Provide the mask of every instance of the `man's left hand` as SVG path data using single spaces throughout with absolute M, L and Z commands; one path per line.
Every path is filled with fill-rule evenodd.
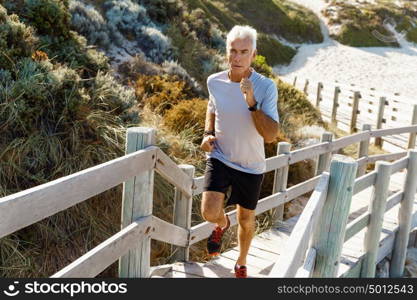
M 254 93 L 253 89 L 253 85 L 251 81 L 246 77 L 245 77 L 241 79 L 240 86 L 242 93 L 243 93 L 248 106 L 252 106 L 255 105 Z

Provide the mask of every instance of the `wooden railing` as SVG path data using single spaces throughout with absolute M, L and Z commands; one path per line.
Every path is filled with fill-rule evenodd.
M 361 128 L 361 124 L 372 124 L 378 129 L 382 129 L 383 126 L 390 128 L 417 124 L 417 99 L 407 99 L 397 94 L 380 93 L 374 88 L 368 89 L 352 85 L 345 85 L 335 82 L 319 82 L 308 79 L 296 77 L 292 83 L 293 85 L 306 93 L 309 99 L 321 112 L 325 118 L 342 129 L 352 133 L 357 131 Z M 413 148 L 417 136 L 413 133 L 407 141 L 407 136 L 401 135 L 385 138 L 389 143 L 401 148 Z M 382 146 L 383 138 L 376 138 L 376 146 Z
M 189 246 L 208 237 L 215 225 L 205 222 L 191 227 L 191 217 L 192 197 L 202 193 L 203 177 L 194 178 L 194 167 L 189 165 L 177 165 L 161 150 L 155 146 L 155 130 L 148 128 L 128 128 L 127 132 L 126 155 L 110 161 L 26 190 L 0 198 L 0 238 L 66 209 L 123 182 L 123 199 L 121 231 L 94 248 L 51 277 L 94 277 L 119 258 L 119 277 L 150 277 L 150 240 L 154 239 L 173 245 L 174 259 L 185 261 L 189 259 Z M 316 212 L 324 205 L 323 213 L 328 214 L 329 193 L 325 194 L 326 186 L 332 187 L 332 174 L 323 173 L 330 164 L 331 154 L 351 144 L 359 143 L 360 148 L 367 147 L 371 138 L 393 134 L 417 132 L 417 125 L 392 129 L 368 130 L 332 141 L 331 134 L 326 133 L 321 143 L 291 152 L 289 143 L 279 143 L 276 156 L 266 159 L 266 172 L 275 171 L 274 187 L 271 195 L 259 200 L 256 210 L 257 215 L 264 212 L 281 207 L 286 203 L 313 190 L 312 199 L 301 217 L 302 222 L 296 228 L 290 240 L 296 250 L 286 267 L 279 270 L 281 275 L 294 275 L 294 270 L 307 250 L 307 255 L 304 263 L 305 269 L 310 271 L 321 255 L 320 243 L 335 236 L 317 236 L 314 243 L 309 245 L 305 242 L 311 234 L 317 222 Z M 173 225 L 152 215 L 152 208 L 154 181 L 154 170 L 175 187 L 175 199 Z M 316 176 L 287 189 L 288 166 L 297 162 L 317 158 Z M 340 226 L 341 240 L 349 238 L 363 226 L 370 226 L 374 213 L 360 217 L 357 222 L 349 226 L 346 231 Z M 363 156 L 353 164 L 364 165 L 379 160 L 393 160 L 405 156 L 406 152 L 394 154 L 367 156 L 368 152 L 362 149 Z M 353 190 L 356 193 L 378 182 L 378 170 L 356 179 Z M 403 214 L 407 214 L 406 208 L 409 204 L 410 190 L 401 196 L 391 197 L 388 202 L 387 208 L 403 198 L 404 205 Z M 393 164 L 391 170 L 398 170 L 410 166 L 408 157 Z M 399 242 L 399 265 L 403 264 L 403 248 L 404 239 Z M 409 215 L 404 218 L 407 222 L 399 229 L 403 236 L 408 229 Z M 236 224 L 236 210 L 228 213 L 232 224 Z M 344 185 L 349 185 L 349 179 L 338 180 Z M 413 185 L 416 180 L 409 179 L 409 187 Z M 349 172 L 339 175 L 345 178 Z M 279 212 L 275 217 L 283 219 Z
M 375 170 L 354 180 L 358 161 L 343 162 L 335 156 L 331 162 L 330 173 L 324 172 L 315 190 L 299 218 L 290 236 L 284 251 L 270 273 L 270 277 L 336 277 L 342 249 L 344 243 L 366 227 L 366 233 L 364 239 L 364 251 L 358 277 L 375 277 L 376 263 L 392 251 L 390 277 L 401 277 L 403 273 L 409 235 L 411 228 L 417 225 L 416 221 L 412 222 L 413 214 L 413 206 L 417 185 L 417 150 L 409 150 L 408 155 L 392 163 L 377 161 Z M 352 196 L 372 186 L 374 187 L 368 211 L 358 216 L 347 225 Z M 380 242 L 384 214 L 391 209 L 400 202 L 400 212 L 398 218 L 399 227 L 394 244 L 393 239 L 387 239 Z M 403 189 L 388 197 L 388 188 L 391 175 L 404 169 L 408 169 Z M 316 226 L 317 220 L 321 220 L 320 224 Z

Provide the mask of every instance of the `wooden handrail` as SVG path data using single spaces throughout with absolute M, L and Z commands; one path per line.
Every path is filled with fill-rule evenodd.
M 89 198 L 107 190 L 146 170 L 152 169 L 155 163 L 157 147 L 149 147 L 149 148 L 129 154 L 75 173 L 23 191 L 4 197 L 0 199 L 0 237 L 3 237 L 20 229 L 30 225 L 79 203 Z
M 317 223 L 318 218 L 320 217 L 322 208 L 327 195 L 329 180 L 329 173 L 323 172 L 319 182 L 316 187 L 301 215 L 296 224 L 278 261 L 274 266 L 269 275 L 271 277 L 294 277 L 305 256 L 311 234 Z
M 50 277 L 55 278 L 94 277 L 97 275 L 124 254 L 136 246 L 138 241 L 148 236 L 150 238 L 164 242 L 180 246 L 184 246 L 188 244 L 188 231 L 178 226 L 171 224 L 151 215 L 152 216 L 142 217 L 106 240 L 58 272 Z
M 107 267 L 130 249 L 136 246 L 138 241 L 151 233 L 152 216 L 147 217 L 143 217 L 126 227 L 73 262 L 58 272 L 51 276 L 53 278 L 65 278 L 94 277 L 104 270 Z
M 165 179 L 169 182 L 174 185 L 181 190 L 182 193 L 189 197 L 193 195 L 190 192 L 192 188 L 194 180 L 178 167 L 178 165 L 167 155 L 160 149 L 158 147 L 157 152 L 157 158 L 155 166 L 155 170 Z

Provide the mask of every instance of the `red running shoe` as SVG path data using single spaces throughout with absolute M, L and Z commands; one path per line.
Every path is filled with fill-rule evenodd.
M 222 238 L 224 234 L 230 226 L 230 221 L 228 215 L 226 215 L 227 223 L 226 227 L 222 228 L 220 226 L 216 226 L 209 237 L 207 242 L 207 246 L 208 254 L 211 256 L 216 256 L 220 254 L 221 246 L 222 242 Z
M 245 266 L 239 266 L 239 268 L 237 264 L 236 263 L 234 268 L 235 276 L 237 278 L 247 278 L 247 267 Z

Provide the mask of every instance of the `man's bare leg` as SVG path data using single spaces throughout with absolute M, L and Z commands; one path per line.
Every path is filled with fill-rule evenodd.
M 206 191 L 202 193 L 201 212 L 203 218 L 208 222 L 215 223 L 219 226 L 223 228 L 227 225 L 227 220 L 225 214 L 224 208 L 224 204 L 225 194 L 220 192 L 210 191 Z
M 236 263 L 239 265 L 246 265 L 246 258 L 248 254 L 251 242 L 254 234 L 255 228 L 255 210 L 250 210 L 243 207 L 237 204 L 237 210 L 238 232 L 239 256 Z

